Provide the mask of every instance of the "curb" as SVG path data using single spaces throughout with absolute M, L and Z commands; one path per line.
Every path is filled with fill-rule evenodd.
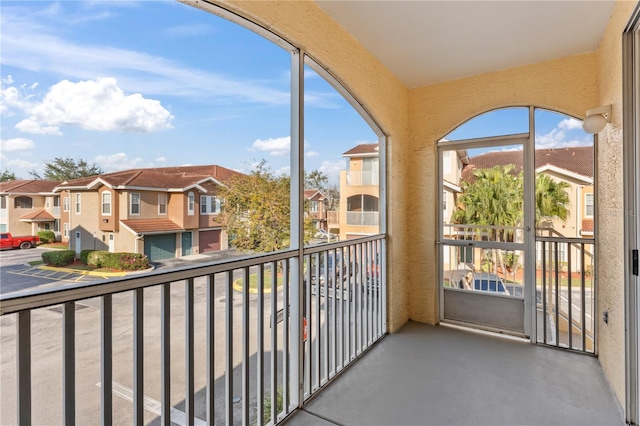
M 98 276 L 103 278 L 118 277 L 123 277 L 129 275 L 141 274 L 153 271 L 156 268 L 152 267 L 144 270 L 139 271 L 121 272 L 111 272 L 91 271 L 79 270 L 61 267 L 53 267 L 44 265 L 46 266 L 34 266 L 40 269 L 61 272 L 74 273 L 82 275 L 94 276 Z

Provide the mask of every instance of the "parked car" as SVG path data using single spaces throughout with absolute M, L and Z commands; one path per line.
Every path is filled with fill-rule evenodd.
M 455 288 L 504 294 L 508 295 L 510 294 L 503 281 L 496 273 L 476 272 L 464 269 L 466 270 L 455 270 L 450 272 L 449 277 L 450 286 Z
M 505 286 L 503 281 L 498 275 L 491 273 L 483 273 L 473 272 L 474 290 L 478 291 L 482 291 L 491 292 L 510 295 Z
M 19 236 L 15 237 L 10 233 L 0 233 L 0 249 L 26 249 L 34 247 L 39 243 L 40 239 L 36 236 Z
M 339 240 L 339 236 L 322 229 L 318 229 L 314 236 L 315 239 L 322 240 L 328 242 L 338 241 Z

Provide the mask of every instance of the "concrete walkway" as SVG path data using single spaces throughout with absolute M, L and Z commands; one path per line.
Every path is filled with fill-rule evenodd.
M 596 357 L 534 345 L 524 342 L 443 326 L 431 326 L 410 322 L 398 333 L 387 336 L 286 422 L 287 426 L 312 425 L 603 425 L 625 425 L 622 410 L 614 398 Z

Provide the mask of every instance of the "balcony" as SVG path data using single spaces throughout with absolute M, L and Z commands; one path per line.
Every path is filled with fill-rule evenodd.
M 41 293 L 0 296 L 2 340 L 0 385 L 6 390 L 17 383 L 16 392 L 3 392 L 0 424 L 91 423 L 118 424 L 272 424 L 271 419 L 293 425 L 329 424 L 539 424 L 580 425 L 625 424 L 596 357 L 531 344 L 525 340 L 447 326 L 432 326 L 409 322 L 396 334 L 386 336 L 385 237 L 374 236 L 304 249 L 301 259 L 291 251 L 95 283 L 51 289 Z M 556 257 L 558 243 L 554 242 L 550 257 Z M 557 295 L 556 280 L 549 288 Z M 555 347 L 564 342 L 545 341 Z M 551 269 L 543 275 L 558 276 Z
M 369 211 L 365 212 L 361 211 L 347 211 L 347 225 L 362 226 L 379 226 L 379 211 Z
M 379 172 L 375 171 L 371 171 L 351 172 L 350 171 L 346 173 L 346 182 L 348 186 L 379 186 Z

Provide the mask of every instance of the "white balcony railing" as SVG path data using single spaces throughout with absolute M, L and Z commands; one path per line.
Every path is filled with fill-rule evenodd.
M 379 226 L 379 212 L 351 212 L 347 211 L 347 224 L 357 226 Z
M 347 172 L 347 185 L 352 186 L 379 186 L 379 172 L 375 171 L 362 171 L 360 172 Z
M 127 277 L 86 284 L 67 285 L 32 293 L 0 295 L 3 344 L 15 348 L 14 356 L 2 356 L 2 384 L 17 383 L 15 392 L 4 393 L 1 424 L 118 424 L 133 423 L 227 424 L 276 424 L 337 375 L 386 333 L 385 238 L 378 235 L 359 239 L 306 248 L 300 257 L 297 250 Z M 183 392 L 184 398 L 175 398 L 176 392 Z M 15 411 L 6 405 L 15 404 Z

